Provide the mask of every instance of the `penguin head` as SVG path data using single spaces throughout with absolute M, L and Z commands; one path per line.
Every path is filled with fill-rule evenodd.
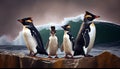
M 56 33 L 55 26 L 51 26 L 51 32 L 49 33 L 54 34 Z
M 95 15 L 87 11 L 86 12 L 84 17 L 84 21 L 93 21 L 95 19 L 101 17 L 96 15 Z
M 67 31 L 69 31 L 71 27 L 68 23 L 67 25 L 62 26 L 63 29 Z
M 32 24 L 33 21 L 31 17 L 26 17 L 28 18 L 18 19 L 18 21 L 24 25 L 28 25 Z

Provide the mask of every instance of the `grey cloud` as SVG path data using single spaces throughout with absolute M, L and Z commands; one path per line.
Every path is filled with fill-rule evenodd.
M 99 19 L 110 21 L 117 23 L 120 23 L 119 17 L 120 17 L 119 11 L 120 13 L 120 8 L 119 6 L 120 0 L 0 0 L 0 36 L 4 35 L 5 34 L 15 38 L 19 33 L 22 29 L 22 25 L 18 22 L 17 23 L 17 19 L 22 18 L 29 16 L 32 16 L 34 21 L 35 26 L 36 25 L 39 25 L 51 22 L 59 23 L 66 17 L 71 17 L 79 15 L 85 13 L 83 12 L 87 10 L 101 16 L 101 18 Z

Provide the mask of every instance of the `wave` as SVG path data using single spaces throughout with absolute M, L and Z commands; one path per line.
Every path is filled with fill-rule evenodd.
M 71 32 L 75 39 L 77 35 L 82 22 L 83 22 L 83 20 L 84 14 L 79 15 L 74 17 L 63 18 L 65 19 L 61 22 L 61 24 L 50 23 L 42 25 L 36 26 L 36 27 L 40 33 L 42 37 L 44 45 L 45 47 L 47 40 L 48 42 L 49 34 L 50 30 L 49 30 L 52 25 L 56 26 L 56 30 L 57 30 L 56 34 L 58 38 L 59 42 L 59 46 L 62 42 L 63 34 L 63 29 L 61 27 L 62 25 L 69 24 L 71 25 Z M 99 21 L 95 20 L 95 23 L 97 31 L 95 42 L 95 46 L 97 44 L 106 43 L 120 41 L 120 35 L 119 37 L 120 33 L 120 25 L 117 25 L 113 23 L 106 21 Z M 22 33 L 22 31 L 20 31 L 19 35 L 12 41 L 8 41 L 7 38 L 4 38 L 0 37 L 0 43 L 1 41 L 0 45 L 6 44 L 15 45 L 25 45 Z M 1 43 L 5 41 L 6 41 L 8 42 L 6 43 Z

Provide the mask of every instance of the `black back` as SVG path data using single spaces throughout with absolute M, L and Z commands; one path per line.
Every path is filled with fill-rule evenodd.
M 81 31 L 79 32 L 75 41 L 74 51 L 75 49 L 74 55 L 85 55 L 83 48 L 83 46 L 88 47 L 89 42 L 90 38 L 88 32 L 89 34 L 90 30 L 89 26 L 90 24 L 83 23 Z
M 36 39 L 37 43 L 38 44 L 36 50 L 37 48 L 37 52 L 41 54 L 45 54 L 48 55 L 44 48 L 43 42 L 40 34 L 36 28 L 35 28 L 33 24 L 32 24 L 26 28 L 29 28 L 31 31 L 31 35 Z

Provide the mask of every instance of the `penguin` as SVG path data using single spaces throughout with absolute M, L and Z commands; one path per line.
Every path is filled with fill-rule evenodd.
M 61 51 L 64 51 L 65 55 L 65 58 L 70 58 L 67 56 L 71 56 L 72 59 L 73 57 L 74 50 L 73 52 L 73 50 L 74 38 L 70 32 L 70 30 L 71 26 L 68 24 L 65 25 L 61 27 L 65 30 L 64 31 L 63 40 L 61 48 Z
M 27 47 L 29 51 L 30 51 L 29 56 L 36 56 L 37 53 L 41 54 L 48 55 L 48 54 L 44 48 L 42 39 L 40 34 L 36 28 L 35 27 L 33 23 L 32 17 L 26 17 L 28 18 L 18 19 L 18 20 L 23 26 L 23 31 L 22 29 L 24 39 Z
M 91 55 L 87 54 L 90 52 L 94 44 L 95 39 L 96 35 L 96 28 L 94 23 L 93 20 L 100 17 L 100 16 L 95 15 L 87 11 L 86 10 L 84 17 L 83 23 L 82 23 L 78 34 L 77 35 L 76 39 L 75 40 L 74 52 L 74 56 L 78 55 L 89 56 Z
M 58 58 L 57 54 L 58 46 L 58 39 L 56 35 L 56 33 L 55 26 L 51 26 L 50 35 L 49 39 L 46 46 L 48 54 L 48 58 L 53 58 L 50 56 L 55 56 L 55 58 Z

